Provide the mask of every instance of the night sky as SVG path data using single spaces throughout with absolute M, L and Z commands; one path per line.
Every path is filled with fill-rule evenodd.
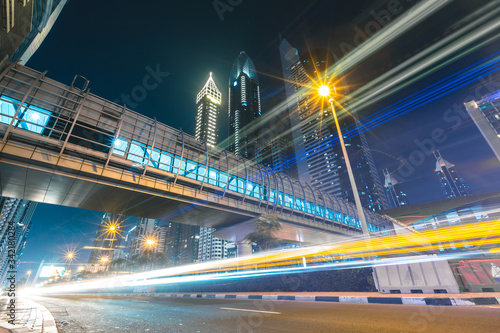
M 146 3 L 123 1 L 70 0 L 43 44 L 27 65 L 40 71 L 48 70 L 47 76 L 69 85 L 77 73 L 89 79 L 92 93 L 117 102 L 142 82 L 149 69 L 158 69 L 165 74 L 157 88 L 148 92 L 144 100 L 127 103 L 134 110 L 190 134 L 194 133 L 195 97 L 212 71 L 226 104 L 230 67 L 240 51 L 244 50 L 253 60 L 259 73 L 263 113 L 284 99 L 281 65 L 279 51 L 280 34 L 303 53 L 309 48 L 331 47 L 337 55 L 340 42 L 352 43 L 355 27 L 366 19 L 373 8 L 384 8 L 386 1 L 283 1 L 244 0 L 219 16 L 211 1 L 150 1 Z M 415 139 L 422 141 L 429 138 L 433 130 L 441 127 L 448 138 L 438 146 L 444 158 L 453 163 L 475 193 L 497 191 L 500 185 L 500 164 L 491 151 L 470 118 L 463 118 L 459 127 L 445 120 L 445 111 L 476 96 L 476 86 L 470 86 L 456 91 L 373 130 L 368 135 L 378 170 L 387 168 L 392 172 L 401 167 L 400 158 L 407 159 L 416 148 Z M 59 261 L 65 249 L 90 245 L 102 213 L 43 204 L 39 204 L 32 221 L 33 225 L 22 260 L 21 271 L 36 268 L 42 259 L 51 262 Z M 387 68 L 396 65 L 406 54 L 415 52 L 426 44 L 427 29 L 444 20 L 435 18 L 408 38 L 403 38 L 374 56 L 374 60 L 366 62 L 352 76 L 351 84 L 358 87 L 385 68 L 377 63 L 381 60 Z M 431 154 L 404 177 L 396 174 L 402 182 L 411 203 L 442 199 L 443 195 L 435 171 L 435 159 Z M 497 41 L 393 96 L 371 106 L 367 112 L 373 112 L 436 81 L 497 51 L 500 45 Z M 456 1 L 448 13 L 450 17 L 466 13 L 484 1 Z M 226 136 L 227 118 L 224 112 L 221 122 L 221 140 Z M 90 251 L 82 250 L 78 261 L 85 262 Z M 401 1 L 403 8 L 408 9 L 416 0 Z

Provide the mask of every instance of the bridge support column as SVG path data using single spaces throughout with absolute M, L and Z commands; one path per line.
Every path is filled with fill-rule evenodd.
M 237 257 L 240 257 L 252 255 L 252 245 L 245 241 L 245 240 L 241 240 L 236 242 L 237 250 Z

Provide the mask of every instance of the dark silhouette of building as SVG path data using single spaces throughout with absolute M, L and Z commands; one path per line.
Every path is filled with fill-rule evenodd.
M 255 65 L 245 52 L 242 51 L 235 60 L 232 67 L 229 79 L 229 103 L 228 107 L 229 117 L 229 137 L 228 150 L 247 159 L 255 159 L 258 147 L 258 140 L 260 129 L 260 125 L 256 121 L 261 115 L 260 95 L 259 84 Z

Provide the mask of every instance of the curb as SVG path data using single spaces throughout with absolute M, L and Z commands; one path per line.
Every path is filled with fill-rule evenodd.
M 168 294 L 146 293 L 91 293 L 87 294 L 65 294 L 60 296 L 94 296 L 117 297 L 152 297 L 175 298 L 197 298 L 220 299 L 266 300 L 283 301 L 300 301 L 323 302 L 348 303 L 383 304 L 402 305 L 414 305 L 445 306 L 464 306 L 487 305 L 496 305 L 500 304 L 500 297 L 461 298 L 435 298 L 423 297 L 419 298 L 401 297 L 379 297 L 345 296 L 327 296 L 273 295 L 258 295 L 254 294 L 250 295 L 234 294 Z
M 31 311 L 29 318 L 26 323 L 23 324 L 13 325 L 7 322 L 0 321 L 0 333 L 32 333 L 36 332 L 45 333 L 58 333 L 57 327 L 54 319 L 52 315 L 48 309 L 42 305 L 35 302 L 29 299 L 24 299 L 26 300 L 22 300 L 23 304 L 32 307 L 35 311 Z
M 28 328 L 24 326 L 16 325 L 9 324 L 8 322 L 0 322 L 0 333 L 25 333 L 34 332 Z

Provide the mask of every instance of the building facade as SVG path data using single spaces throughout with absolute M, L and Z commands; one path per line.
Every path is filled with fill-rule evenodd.
M 386 168 L 383 170 L 385 181 L 385 185 L 384 185 L 389 206 L 389 208 L 394 208 L 409 205 L 408 199 L 406 193 L 402 190 L 401 185 L 389 172 Z
M 286 94 L 286 107 L 287 111 L 285 115 L 289 120 L 290 131 L 292 135 L 292 143 L 293 141 L 292 151 L 293 159 L 288 163 L 293 163 L 296 169 L 298 178 L 301 182 L 310 184 L 311 182 L 307 160 L 305 157 L 305 148 L 302 131 L 300 124 L 300 117 L 296 114 L 299 109 L 298 105 L 300 98 L 299 89 L 300 91 L 300 82 L 308 82 L 308 79 L 304 71 L 297 71 L 298 64 L 301 60 L 297 49 L 290 45 L 286 39 L 283 39 L 279 47 L 281 59 L 285 90 Z
M 285 173 L 290 176 L 296 176 L 293 173 L 291 168 L 286 168 L 290 159 L 293 154 L 293 142 L 285 136 L 274 136 L 266 142 L 262 142 L 256 151 L 257 155 L 254 161 L 272 169 L 278 171 Z
M 255 65 L 245 52 L 242 51 L 235 60 L 232 67 L 229 79 L 229 102 L 228 106 L 229 126 L 229 135 L 228 150 L 247 159 L 254 159 L 259 145 L 258 139 L 260 130 L 260 125 L 257 120 L 261 115 L 261 107 L 259 83 Z
M 67 0 L 32 0 L 33 4 L 33 12 L 30 32 L 28 34 L 21 45 L 14 54 L 11 60 L 14 61 L 20 61 L 21 64 L 25 65 L 26 63 L 38 49 L 49 33 L 67 2 Z M 26 0 L 25 3 L 30 1 Z
M 34 0 L 18 1 L 11 1 L 3 0 L 1 4 L 0 18 L 2 27 L 0 30 L 0 61 L 4 56 L 9 60 L 25 41 L 32 30 Z
M 201 227 L 176 223 L 168 223 L 157 228 L 157 238 L 161 244 L 163 241 L 163 248 L 166 255 L 167 266 L 176 266 L 190 264 L 196 262 L 198 258 L 198 253 L 200 234 L 200 228 Z
M 2 27 L 0 30 L 0 56 L 5 56 L 13 62 L 19 61 L 24 65 L 38 49 L 50 31 L 68 0 L 24 0 L 22 1 L 2 1 L 0 15 Z
M 465 104 L 466 109 L 469 114 L 498 159 L 500 162 L 500 90 L 481 98 L 481 100 L 469 102 Z
M 436 170 L 441 186 L 446 198 L 451 198 L 458 197 L 467 196 L 471 195 L 470 187 L 466 184 L 464 180 L 459 174 L 456 170 L 454 165 L 449 162 L 442 157 L 439 151 L 435 151 L 434 155 L 436 159 Z
M 25 200 L 0 197 L 0 280 L 0 287 L 7 283 L 6 277 L 9 271 L 16 271 L 23 253 L 27 238 L 31 229 L 31 220 L 37 205 L 37 203 Z M 14 258 L 10 257 L 10 250 L 14 250 Z M 13 259 L 15 262 L 15 267 L 10 266 L 13 263 L 8 261 Z
M 208 145 L 215 146 L 219 143 L 219 130 L 222 96 L 214 81 L 211 72 L 210 76 L 204 86 L 198 94 L 196 100 L 197 110 L 195 124 L 195 138 L 199 140 L 205 141 Z
M 215 229 L 206 227 L 201 227 L 200 230 L 199 242 L 198 261 L 202 262 L 209 261 L 219 260 L 227 258 L 227 241 L 219 239 L 212 235 Z
M 300 160 L 306 161 L 308 178 L 301 173 L 301 180 L 307 181 L 317 189 L 332 195 L 343 198 L 350 202 L 354 202 L 353 195 L 344 159 L 332 113 L 328 105 L 318 100 L 315 80 L 325 80 L 325 71 L 334 63 L 333 54 L 328 50 L 317 50 L 311 51 L 303 57 L 299 57 L 297 52 L 289 43 L 284 40 L 281 45 L 280 50 L 285 61 L 283 65 L 283 74 L 285 79 L 290 119 L 293 126 L 295 155 L 300 172 L 304 172 L 304 166 L 300 164 Z M 344 138 L 347 152 L 350 159 L 362 206 L 373 211 L 379 211 L 389 207 L 365 136 L 362 132 L 361 125 L 352 115 L 338 107 L 337 113 Z M 349 95 L 345 82 L 341 82 L 342 87 L 337 88 L 338 95 Z M 348 104 L 343 106 L 348 110 Z

